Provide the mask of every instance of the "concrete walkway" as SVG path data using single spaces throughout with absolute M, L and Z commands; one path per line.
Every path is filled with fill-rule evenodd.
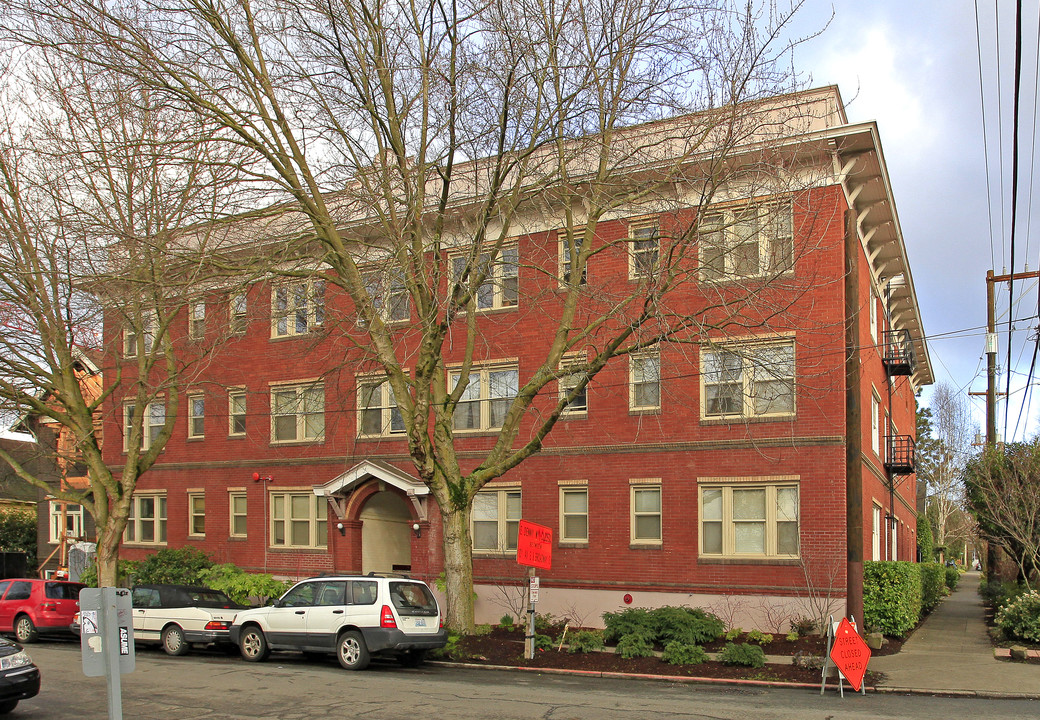
M 978 594 L 979 572 L 970 572 L 962 575 L 957 590 L 940 603 L 905 644 L 899 654 L 871 658 L 868 669 L 884 673 L 888 677 L 877 689 L 890 692 L 918 691 L 979 696 L 1023 697 L 1040 698 L 1040 666 L 996 659 L 987 633 L 982 602 Z

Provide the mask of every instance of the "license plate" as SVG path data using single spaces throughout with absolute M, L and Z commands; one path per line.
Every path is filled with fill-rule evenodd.
M 415 621 L 415 626 L 418 627 L 426 627 L 427 625 L 426 620 L 422 618 L 417 618 Z

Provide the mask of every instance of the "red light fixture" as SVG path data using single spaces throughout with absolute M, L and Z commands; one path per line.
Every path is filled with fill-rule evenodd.
M 383 605 L 381 611 L 380 628 L 390 628 L 395 629 L 398 627 L 392 611 L 388 605 Z

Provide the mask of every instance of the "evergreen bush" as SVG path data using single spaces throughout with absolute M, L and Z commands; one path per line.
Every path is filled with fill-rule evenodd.
M 569 643 L 569 652 L 574 653 L 585 653 L 598 651 L 603 649 L 604 645 L 603 633 L 595 630 L 582 630 L 573 634 Z
M 724 633 L 724 624 L 717 616 L 701 609 L 682 606 L 664 606 L 650 612 L 655 632 L 653 640 L 659 645 L 663 646 L 673 641 L 691 645 L 704 644 L 715 640 Z
M 956 588 L 960 578 L 960 573 L 958 569 L 954 567 L 945 567 L 945 582 L 946 586 L 951 593 Z
M 644 637 L 637 634 L 629 634 L 621 638 L 618 642 L 616 648 L 617 654 L 621 657 L 627 659 L 642 657 L 649 657 L 653 655 L 653 647 L 650 641 Z
M 945 568 L 938 563 L 931 562 L 917 564 L 921 576 L 922 598 L 922 611 L 927 612 L 934 608 L 947 593 Z
M 697 645 L 686 644 L 678 641 L 672 641 L 665 646 L 662 656 L 662 661 L 673 665 L 692 665 L 704 663 L 708 658 L 706 651 L 701 647 Z
M 874 561 L 864 563 L 864 626 L 891 636 L 903 637 L 915 626 L 921 614 L 922 604 L 922 591 L 921 574 L 915 563 L 904 561 Z
M 656 624 L 648 609 L 642 608 L 627 608 L 618 612 L 609 612 L 602 614 L 605 626 L 604 636 L 606 641 L 619 641 L 623 638 L 630 635 L 636 635 L 650 641 L 654 639 L 657 633 Z
M 149 583 L 199 585 L 204 583 L 201 573 L 214 565 L 208 554 L 201 550 L 192 546 L 184 546 L 180 548 L 166 548 L 149 555 L 138 563 L 135 584 L 144 584 Z
M 762 647 L 745 643 L 737 644 L 730 641 L 718 655 L 717 659 L 724 664 L 729 665 L 736 665 L 757 668 L 765 667 L 765 654 Z

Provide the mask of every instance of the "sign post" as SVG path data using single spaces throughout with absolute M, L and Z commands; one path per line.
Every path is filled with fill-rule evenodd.
M 121 674 L 132 672 L 135 668 L 135 661 L 130 591 L 124 588 L 105 587 L 101 588 L 85 588 L 80 591 L 80 612 L 82 665 L 84 674 L 89 677 L 106 676 L 108 688 L 109 720 L 122 720 L 121 691 Z
M 552 529 L 545 526 L 521 520 L 519 522 L 517 548 L 517 563 L 529 567 L 528 618 L 528 630 L 525 642 L 525 654 L 528 659 L 532 659 L 534 655 L 535 625 L 535 604 L 538 600 L 539 588 L 539 580 L 535 575 L 535 568 L 551 569 Z

